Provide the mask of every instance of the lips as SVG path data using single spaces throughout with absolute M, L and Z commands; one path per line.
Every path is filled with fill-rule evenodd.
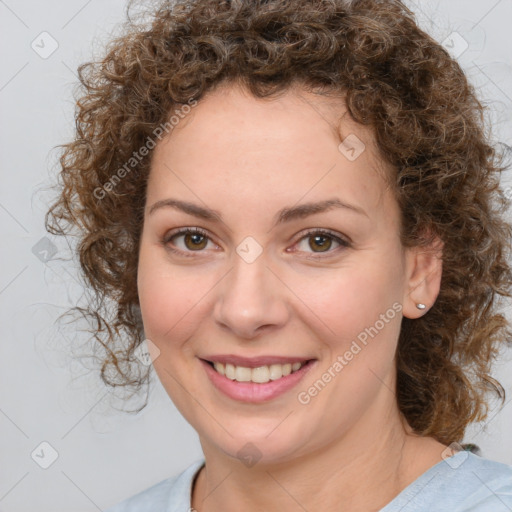
M 211 382 L 218 390 L 232 399 L 244 402 L 257 403 L 271 400 L 295 387 L 304 376 L 314 365 L 316 360 L 304 358 L 281 356 L 265 356 L 250 358 L 231 355 L 219 355 L 200 360 Z

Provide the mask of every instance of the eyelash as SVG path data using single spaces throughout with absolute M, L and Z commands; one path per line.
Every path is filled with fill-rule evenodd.
M 185 251 L 168 246 L 171 239 L 188 234 L 197 234 L 211 240 L 207 232 L 200 228 L 185 228 L 168 234 L 161 241 L 167 250 L 186 257 L 195 257 L 194 252 L 203 252 L 202 250 L 194 251 Z M 336 249 L 347 248 L 351 246 L 349 242 L 339 237 L 335 233 L 325 229 L 311 229 L 303 234 L 294 245 L 313 235 L 330 237 L 341 246 Z M 326 251 L 327 256 L 321 256 L 322 252 L 310 254 L 315 254 L 315 256 L 304 256 L 308 259 L 319 259 L 328 257 L 337 250 L 335 250 Z

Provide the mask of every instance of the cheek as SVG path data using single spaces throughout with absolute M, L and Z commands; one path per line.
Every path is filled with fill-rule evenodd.
M 382 329 L 382 316 L 386 317 L 386 330 L 389 323 L 397 323 L 400 319 L 396 313 L 400 306 L 401 295 L 400 278 L 397 271 L 375 262 L 375 258 L 369 258 L 366 264 L 363 258 L 355 257 L 353 262 L 335 272 L 330 272 L 307 280 L 297 279 L 297 286 L 294 290 L 304 303 L 320 320 L 328 339 L 335 340 L 342 344 L 349 342 L 377 322 Z
M 194 379 L 188 378 L 196 368 L 190 341 L 200 324 L 199 316 L 204 315 L 204 302 L 200 299 L 205 296 L 204 281 L 186 271 L 172 268 L 158 256 L 158 249 L 142 249 L 139 260 L 138 279 L 138 291 L 145 333 L 146 337 L 158 347 L 159 354 L 153 362 L 154 370 L 171 399 L 188 420 L 194 422 L 194 408 L 189 395 L 197 396 L 200 391 Z
M 302 385 L 298 399 L 301 404 L 311 404 L 321 410 L 328 424 L 333 426 L 333 432 L 343 424 L 348 424 L 362 414 L 383 390 L 392 389 L 393 383 L 395 351 L 401 324 L 401 302 L 400 287 L 396 285 L 397 274 L 382 266 L 375 268 L 375 262 L 368 266 L 359 263 L 339 271 L 336 277 L 318 281 L 314 293 L 309 290 L 308 304 L 321 320 L 321 327 L 314 333 L 319 345 L 325 348 L 318 371 Z M 340 410 L 343 415 L 343 423 L 340 417 Z M 304 287 L 300 293 L 307 293 Z
M 170 340 L 177 341 L 171 345 L 177 345 L 181 341 L 187 339 L 194 324 L 198 322 L 194 320 L 200 312 L 201 299 L 204 295 L 204 281 L 189 271 L 173 268 L 165 262 L 165 258 L 157 257 L 157 248 L 141 250 L 138 272 L 138 292 L 146 336 L 160 346 Z M 163 346 L 164 350 L 171 348 L 170 346 Z

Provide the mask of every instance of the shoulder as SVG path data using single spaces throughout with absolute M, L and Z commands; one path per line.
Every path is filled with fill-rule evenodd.
M 461 451 L 433 466 L 399 494 L 394 500 L 381 510 L 381 512 L 429 512 L 433 510 L 437 512 L 512 512 L 512 466 L 478 456 L 468 451 Z
M 467 458 L 461 465 L 461 468 L 465 466 L 463 476 L 464 480 L 461 484 L 465 492 L 465 496 L 459 507 L 455 509 L 455 512 L 464 512 L 468 511 L 475 512 L 510 512 L 512 509 L 512 466 L 480 457 L 469 452 Z
M 105 510 L 105 512 L 158 512 L 179 511 L 188 512 L 190 508 L 190 494 L 193 480 L 197 472 L 204 465 L 204 460 L 198 460 L 191 465 L 181 473 L 173 477 L 163 480 L 144 490 Z

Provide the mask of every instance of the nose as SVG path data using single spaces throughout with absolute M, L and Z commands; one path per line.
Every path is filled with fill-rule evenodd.
M 273 270 L 268 267 L 265 257 L 261 255 L 250 264 L 240 257 L 236 256 L 233 268 L 219 284 L 214 311 L 214 319 L 221 328 L 229 331 L 238 338 L 245 339 L 252 339 L 260 336 L 263 332 L 267 333 L 280 328 L 287 322 L 289 315 L 288 303 L 286 299 L 286 287 Z

